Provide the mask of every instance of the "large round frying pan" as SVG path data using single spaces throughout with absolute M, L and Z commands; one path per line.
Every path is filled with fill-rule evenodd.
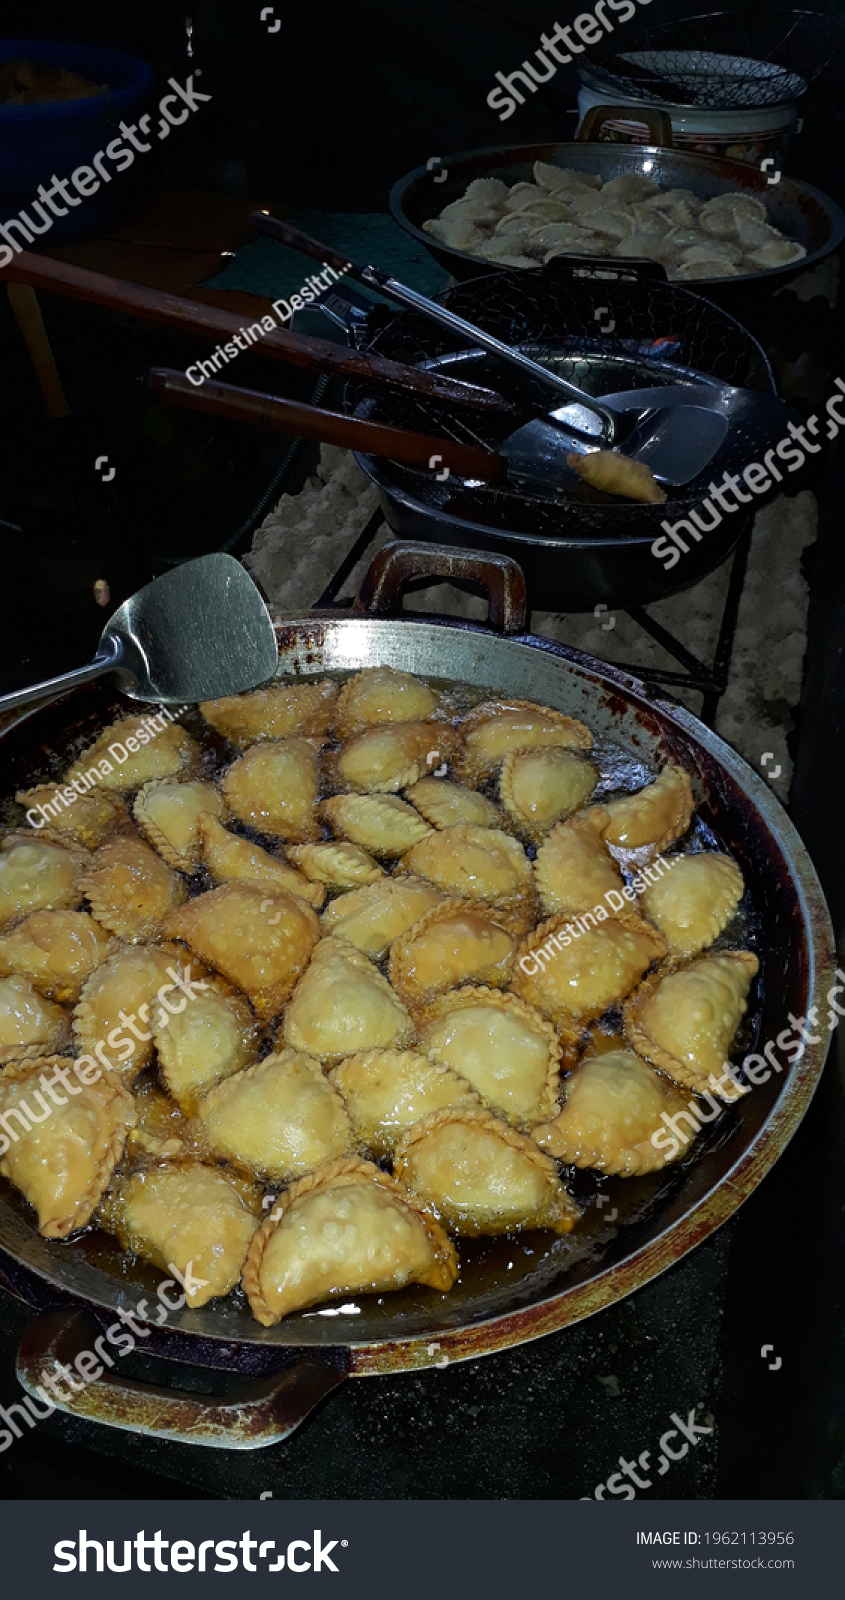
M 463 1243 L 461 1281 L 447 1296 L 419 1288 L 382 1297 L 355 1297 L 358 1314 L 292 1316 L 274 1328 L 260 1328 L 238 1294 L 198 1310 L 177 1312 L 142 1345 L 145 1351 L 250 1377 L 224 1399 L 151 1387 L 107 1373 L 67 1402 L 75 1413 L 124 1428 L 210 1445 L 251 1449 L 283 1439 L 321 1397 L 347 1377 L 363 1377 L 469 1360 L 561 1329 L 629 1294 L 678 1260 L 726 1220 L 769 1171 L 807 1109 L 826 1057 L 826 1037 L 789 1070 L 752 1091 L 703 1136 L 694 1159 L 648 1179 L 610 1180 L 602 1187 L 613 1204 L 597 1207 L 595 1174 L 574 1174 L 572 1182 L 584 1205 L 584 1221 L 562 1241 L 545 1234 Z M 524 584 L 513 561 L 398 543 L 381 552 L 367 577 L 356 615 L 321 613 L 279 619 L 280 672 L 299 678 L 360 669 L 380 663 L 541 701 L 586 720 L 647 768 L 676 759 L 691 773 L 701 825 L 739 860 L 753 901 L 748 935 L 761 951 L 763 972 L 743 1047 L 777 1037 L 791 1012 L 802 1018 L 814 1003 L 824 1018 L 833 965 L 831 928 L 815 872 L 795 829 L 762 780 L 724 743 L 686 711 L 661 702 L 640 682 L 580 653 L 524 634 Z M 153 1300 L 161 1274 L 139 1263 L 129 1265 L 113 1241 L 97 1231 L 66 1243 L 48 1242 L 36 1232 L 29 1207 L 0 1182 L 0 1257 L 6 1283 L 41 1309 L 21 1345 L 17 1372 L 26 1386 L 38 1383 L 46 1360 L 72 1360 L 122 1308 L 132 1312 L 144 1295 Z M 119 709 L 106 689 L 87 687 L 27 717 L 2 735 L 4 790 L 46 780 Z M 402 584 L 423 574 L 479 580 L 490 595 L 492 626 L 368 614 L 368 606 L 394 613 Z
M 395 219 L 459 281 L 494 268 L 494 263 L 441 244 L 423 229 L 423 223 L 439 215 L 445 205 L 460 198 L 473 178 L 496 177 L 510 184 L 532 180 L 536 160 L 600 175 L 605 182 L 619 174 L 641 173 L 665 188 L 689 188 L 706 201 L 728 191 L 741 191 L 759 198 L 766 206 L 771 224 L 804 245 L 808 255 L 794 264 L 741 277 L 696 280 L 696 291 L 734 305 L 764 285 L 776 289 L 829 254 L 845 237 L 845 214 L 833 200 L 808 184 L 784 174 L 773 184 L 768 175 L 749 164 L 687 153 L 666 145 L 672 134 L 658 131 L 669 126 L 665 114 L 637 108 L 640 121 L 656 121 L 657 135 L 649 145 L 628 145 L 579 138 L 576 142 L 499 146 L 444 157 L 439 168 L 420 167 L 397 182 L 390 193 L 390 206 Z M 610 112 L 619 108 L 596 108 L 596 112 Z

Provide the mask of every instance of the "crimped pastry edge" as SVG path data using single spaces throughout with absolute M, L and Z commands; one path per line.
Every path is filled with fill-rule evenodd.
M 404 797 L 435 830 L 441 831 L 447 827 L 461 824 L 479 827 L 489 827 L 505 832 L 508 819 L 501 808 L 486 796 L 453 778 L 438 779 L 431 773 L 426 773 L 409 788 Z M 425 781 L 436 783 L 448 783 L 454 788 L 463 789 L 466 793 L 484 801 L 485 806 L 491 808 L 494 814 L 493 818 L 487 823 L 465 818 L 443 822 L 437 821 L 438 806 L 437 801 L 433 803 L 424 796 L 421 801 L 418 795 L 413 795 L 411 791 L 418 788 Z
M 304 1174 L 285 1174 L 265 1168 L 256 1168 L 238 1155 L 219 1149 L 212 1143 L 203 1113 L 204 1108 L 213 1109 L 237 1090 L 240 1083 L 256 1077 L 270 1066 L 287 1065 L 289 1057 L 300 1063 L 307 1061 L 313 1080 L 322 1082 L 340 1106 L 344 1116 L 346 1128 L 345 1150 L 339 1154 L 351 1152 L 353 1145 L 352 1120 L 342 1094 L 330 1081 L 318 1057 L 284 1044 L 281 1049 L 276 1050 L 236 1072 L 221 1079 L 200 1098 L 192 1120 L 203 1156 L 207 1162 L 223 1159 L 249 1177 L 268 1182 L 284 1183 Z
M 446 1216 L 432 1199 L 428 1203 L 444 1223 L 464 1237 L 492 1236 L 500 1233 L 536 1228 L 550 1228 L 557 1232 L 569 1232 L 580 1216 L 580 1210 L 561 1182 L 555 1161 L 541 1150 L 532 1136 L 516 1129 L 487 1109 L 447 1108 L 426 1114 L 406 1132 L 395 1150 L 393 1168 L 395 1181 L 410 1193 L 417 1194 L 405 1181 L 405 1173 L 413 1147 L 446 1126 L 460 1124 L 474 1126 L 493 1133 L 504 1143 L 517 1150 L 539 1168 L 548 1181 L 561 1213 L 552 1221 L 555 1206 L 550 1206 L 548 1220 L 537 1220 L 537 1214 L 524 1223 L 507 1222 L 501 1227 L 488 1225 L 481 1227 L 466 1220 Z M 418 1202 L 425 1198 L 417 1195 Z
M 660 982 L 701 962 L 725 957 L 739 961 L 750 972 L 749 985 L 759 969 L 759 961 L 753 952 L 745 950 L 724 950 L 715 953 L 698 955 L 687 961 L 666 963 L 657 971 L 646 978 L 626 1000 L 622 1010 L 625 1037 L 637 1054 L 664 1072 L 674 1081 L 684 1087 L 699 1092 L 714 1092 L 709 1073 L 705 1077 L 687 1066 L 654 1041 L 634 1012 L 648 999 Z M 732 1084 L 719 1090 L 719 1097 L 728 1102 L 740 1098 L 740 1092 Z M 745 996 L 734 1034 L 747 1010 L 747 996 Z
M 193 781 L 202 783 L 217 796 L 221 807 L 219 815 L 214 818 L 222 823 L 226 810 L 224 798 L 215 785 L 206 779 L 185 780 L 163 779 L 151 779 L 137 791 L 132 808 L 132 813 L 141 832 L 167 865 L 180 872 L 194 874 L 203 863 L 204 851 L 204 842 L 199 823 L 200 816 L 206 814 L 214 816 L 214 812 L 199 813 L 197 817 L 197 828 L 198 838 L 194 854 L 178 852 L 169 838 L 148 813 L 146 808 L 147 800 L 153 790 L 176 783 Z
M 580 813 L 587 805 L 600 779 L 600 771 L 581 749 L 569 749 L 565 746 L 555 745 L 536 745 L 511 749 L 506 754 L 500 767 L 498 790 L 502 806 L 518 835 L 529 842 L 539 846 L 556 826 Z M 547 826 L 537 826 L 519 812 L 513 797 L 513 771 L 518 761 L 528 755 L 540 755 L 553 751 L 563 751 L 585 766 L 590 766 L 596 775 L 592 790 L 576 805 L 566 812 L 560 814 Z
M 405 1005 L 415 1014 L 441 991 L 435 988 L 413 993 L 403 982 L 400 967 L 410 944 L 436 922 L 444 920 L 458 911 L 485 917 L 507 934 L 511 941 L 513 948 L 500 977 L 479 978 L 478 982 L 495 987 L 503 987 L 508 983 L 516 954 L 515 935 L 508 926 L 504 913 L 499 913 L 497 908 L 484 901 L 470 900 L 457 896 L 446 899 L 426 913 L 402 935 L 391 943 L 389 954 L 389 982 Z M 468 976 L 465 981 L 470 984 L 473 980 Z
M 348 678 L 341 687 L 336 703 L 334 725 L 336 735 L 342 740 L 366 729 L 393 725 L 402 726 L 400 719 L 390 717 L 375 721 L 368 721 L 350 715 L 350 706 L 359 685 L 381 668 L 373 667 L 364 669 Z M 431 687 L 427 680 L 417 674 L 405 673 L 406 677 L 413 678 L 434 697 L 435 703 L 427 717 L 412 716 L 403 721 L 435 720 L 443 702 L 443 694 Z M 390 669 L 397 672 L 405 669 Z
M 606 800 L 605 807 L 609 812 L 611 826 L 614 819 L 610 807 L 618 801 L 634 801 L 647 789 L 651 787 L 668 772 L 680 774 L 681 807 L 675 819 L 663 834 L 638 846 L 624 845 L 607 838 L 607 828 L 604 835 L 607 848 L 618 854 L 617 858 L 623 861 L 634 860 L 646 865 L 686 832 L 696 809 L 690 779 L 686 769 L 670 761 L 641 789 L 616 796 L 614 800 Z
M 268 894 L 275 890 L 282 890 L 303 900 L 316 911 L 321 909 L 325 900 L 325 891 L 321 885 L 312 882 L 285 858 L 274 856 L 262 846 L 242 835 L 231 833 L 231 838 L 267 855 L 272 862 L 283 868 L 288 867 L 293 875 L 302 879 L 303 889 L 275 882 L 269 878 L 265 881 Z M 213 881 L 214 887 L 222 887 L 227 883 L 239 883 L 249 887 L 263 887 L 262 880 L 232 877 L 220 878 L 208 861 L 209 839 L 212 823 L 224 828 L 228 832 L 222 819 L 215 818 L 210 813 L 204 812 L 197 817 L 201 843 L 201 860 Z
M 680 1144 L 674 1156 L 669 1159 L 653 1145 L 650 1138 L 625 1147 L 625 1159 L 617 1158 L 618 1145 L 613 1146 L 606 1140 L 578 1139 L 566 1136 L 560 1122 L 566 1108 L 566 1079 L 562 1085 L 563 1101 L 557 1116 L 543 1124 L 532 1127 L 532 1135 L 542 1149 L 554 1139 L 559 1147 L 548 1152 L 564 1164 L 572 1164 L 581 1169 L 595 1169 L 609 1176 L 631 1177 L 644 1175 L 663 1168 L 681 1157 L 684 1148 Z M 668 1110 L 677 1099 L 676 1111 L 687 1106 L 678 1086 L 622 1042 L 621 1049 L 628 1049 L 644 1069 L 653 1073 L 660 1083 Z M 580 1072 L 592 1062 L 603 1060 L 603 1055 L 583 1057 L 572 1072 Z
M 220 787 L 224 804 L 230 816 L 268 838 L 277 839 L 286 844 L 318 842 L 322 837 L 317 817 L 321 764 L 319 747 L 309 737 L 298 732 L 283 737 L 269 738 L 255 741 L 243 749 L 222 775 Z M 232 791 L 235 780 L 233 776 L 242 763 L 248 762 L 253 751 L 263 754 L 275 745 L 289 745 L 294 743 L 305 746 L 314 760 L 314 795 L 308 816 L 295 826 L 278 817 L 268 820 L 260 816 L 245 814 Z
M 537 974 L 524 974 L 518 964 L 579 913 L 557 913 L 541 924 L 523 940 L 516 952 L 512 985 L 521 998 L 527 998 L 522 989 L 534 980 Z M 652 923 L 635 912 L 627 910 L 611 915 L 589 932 L 598 932 L 609 922 L 615 923 L 630 931 L 649 936 L 655 947 L 651 960 L 662 960 L 667 954 L 666 938 Z M 616 1001 L 608 1002 L 597 1011 L 592 1009 L 574 1016 L 556 1005 L 553 1018 L 566 1028 L 583 1027 L 603 1014 L 609 1004 L 617 1003 L 625 997 L 620 995 Z
M 302 1197 L 320 1188 L 330 1187 L 340 1178 L 363 1184 L 374 1183 L 386 1189 L 397 1203 L 413 1213 L 423 1224 L 434 1251 L 431 1275 L 425 1286 L 446 1292 L 453 1286 L 458 1271 L 457 1252 L 453 1242 L 432 1212 L 373 1164 L 357 1156 L 338 1157 L 291 1184 L 277 1200 L 273 1210 L 253 1235 L 242 1271 L 242 1284 L 254 1316 L 263 1326 L 273 1326 L 284 1318 L 272 1312 L 261 1290 L 261 1269 L 267 1244 L 288 1210 Z
M 77 1202 L 68 1217 L 53 1222 L 49 1221 L 39 1229 L 43 1237 L 60 1239 L 66 1237 L 88 1223 L 109 1186 L 116 1167 L 122 1156 L 129 1134 L 138 1121 L 132 1096 L 118 1078 L 117 1074 L 101 1068 L 101 1077 L 85 1087 L 94 1088 L 101 1082 L 108 1092 L 104 1109 L 116 1100 L 125 1113 L 122 1123 L 112 1128 L 104 1153 L 99 1162 L 95 1181 Z M 55 1053 L 48 1056 L 30 1057 L 5 1068 L 2 1077 L 7 1081 L 24 1081 L 36 1072 L 41 1073 L 54 1064 L 60 1064 L 72 1068 L 76 1059 Z M 92 1189 L 97 1189 L 92 1199 Z
M 511 992 L 482 985 L 469 985 L 438 995 L 419 1018 L 418 1039 L 428 1028 L 453 1011 L 474 1009 L 486 1005 L 501 1011 L 513 1013 L 547 1040 L 549 1050 L 544 1093 L 550 1109 L 550 1116 L 543 1111 L 530 1121 L 530 1125 L 551 1120 L 558 1106 L 563 1045 L 555 1027 L 534 1005 Z M 497 1106 L 477 1090 L 484 1104 L 497 1111 L 499 1116 L 510 1123 L 510 1118 L 505 1108 Z
M 403 1132 L 397 1130 L 394 1138 L 377 1137 L 369 1138 L 357 1127 L 353 1111 L 337 1078 L 344 1067 L 364 1067 L 373 1060 L 382 1061 L 385 1056 L 400 1060 L 410 1059 L 423 1065 L 428 1074 L 456 1080 L 468 1099 L 481 1106 L 482 1102 L 480 1094 L 457 1069 L 444 1062 L 433 1062 L 419 1050 L 413 1047 L 399 1050 L 388 1047 L 359 1051 L 343 1058 L 331 1067 L 327 1075 L 331 1083 L 345 1099 L 355 1140 L 379 1156 L 391 1156 Z
M 681 856 L 692 861 L 700 859 L 709 859 L 719 861 L 719 870 L 726 879 L 726 891 L 722 910 L 714 910 L 710 919 L 708 934 L 704 941 L 691 947 L 673 948 L 669 935 L 662 926 L 658 915 L 652 908 L 650 900 L 655 891 L 659 892 L 666 879 L 662 878 L 647 887 L 638 899 L 644 914 L 663 932 L 669 946 L 669 955 L 673 961 L 680 962 L 690 960 L 702 952 L 707 950 L 731 920 L 745 892 L 745 883 L 741 870 L 733 858 L 720 851 L 706 851 L 693 853 L 682 852 Z M 733 879 L 731 887 L 727 888 L 727 878 Z M 682 859 L 673 857 L 668 860 Z
M 139 836 L 126 834 L 108 839 L 91 854 L 79 877 L 79 887 L 96 920 L 107 932 L 130 943 L 146 943 L 157 937 L 170 913 L 179 909 L 187 901 L 187 888 L 183 880 L 155 849 L 152 844 Z M 169 875 L 167 903 L 155 915 L 133 916 L 131 904 L 123 910 L 114 895 L 109 899 L 106 891 L 114 889 L 114 872 L 101 860 L 102 852 L 119 850 L 126 846 L 139 848 L 148 853 L 155 864 Z
M 331 729 L 338 698 L 338 686 L 332 678 L 324 678 L 313 683 L 285 684 L 270 684 L 261 689 L 251 691 L 246 695 L 224 696 L 200 702 L 198 708 L 204 720 L 232 745 L 242 751 L 263 740 L 303 736 L 325 738 Z M 309 691 L 319 691 L 312 701 L 312 709 L 304 714 L 301 720 L 283 734 L 274 732 L 263 734 L 251 729 L 248 734 L 234 735 L 231 730 L 237 720 L 229 717 L 230 710 L 251 696 L 278 692 L 280 697 L 292 690 L 303 699 L 307 699 Z M 209 709 L 225 706 L 225 711 L 209 715 Z
M 397 795 L 389 795 L 382 792 L 367 794 L 351 791 L 345 794 L 336 794 L 317 803 L 316 812 L 320 820 L 326 821 L 341 840 L 357 844 L 368 853 L 390 860 L 400 859 L 413 845 L 420 842 L 433 831 L 423 820 L 415 809 Z M 383 804 L 389 801 L 398 801 L 402 807 L 407 807 L 407 818 L 404 810 L 396 813 L 407 820 L 409 826 L 419 824 L 420 832 L 398 851 L 380 849 L 372 844 L 361 844 L 359 840 L 353 839 L 348 831 L 349 826 L 336 819 L 345 803 L 351 800 L 366 803 Z

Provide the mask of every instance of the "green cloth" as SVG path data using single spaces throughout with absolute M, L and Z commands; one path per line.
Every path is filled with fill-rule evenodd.
M 291 225 L 322 240 L 361 265 L 376 265 L 418 291 L 431 296 L 443 289 L 449 280 L 449 274 L 434 261 L 426 249 L 389 216 L 381 214 L 334 213 L 323 211 L 311 211 L 289 219 Z M 219 290 L 234 290 L 266 296 L 272 300 L 289 297 L 303 286 L 309 276 L 319 272 L 318 264 L 298 252 L 265 237 L 259 237 L 240 248 L 222 271 L 205 281 L 204 287 Z

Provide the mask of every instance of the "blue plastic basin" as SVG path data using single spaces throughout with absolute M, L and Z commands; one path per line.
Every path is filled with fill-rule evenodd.
M 49 187 L 53 174 L 68 181 L 79 166 L 91 166 L 93 155 L 121 136 L 119 122 L 137 123 L 155 88 L 155 74 L 149 64 L 129 54 L 86 44 L 25 40 L 0 40 L 0 64 L 11 59 L 48 60 L 58 67 L 75 70 L 98 84 L 109 84 L 109 94 L 81 100 L 34 105 L 0 106 L 0 219 L 5 222 L 36 199 L 39 184 Z M 93 237 L 105 230 L 127 206 L 138 162 L 145 160 L 144 153 L 135 151 L 135 163 L 121 174 L 107 157 L 104 163 L 112 178 L 63 217 L 55 217 L 50 229 L 24 247 L 33 249 Z

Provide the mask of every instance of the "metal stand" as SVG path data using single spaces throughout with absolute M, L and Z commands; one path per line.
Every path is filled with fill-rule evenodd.
M 611 664 L 645 681 L 702 692 L 703 698 L 700 719 L 711 727 L 714 723 L 719 702 L 727 686 L 740 600 L 744 584 L 754 522 L 750 518 L 733 552 L 731 571 L 713 663 L 709 667 L 690 652 L 664 627 L 639 606 L 629 608 L 624 612 L 685 668 L 683 672 L 617 662 Z M 353 599 L 338 599 L 341 589 L 371 544 L 385 518 L 382 509 L 378 508 L 371 517 L 315 604 L 315 609 L 350 609 Z

